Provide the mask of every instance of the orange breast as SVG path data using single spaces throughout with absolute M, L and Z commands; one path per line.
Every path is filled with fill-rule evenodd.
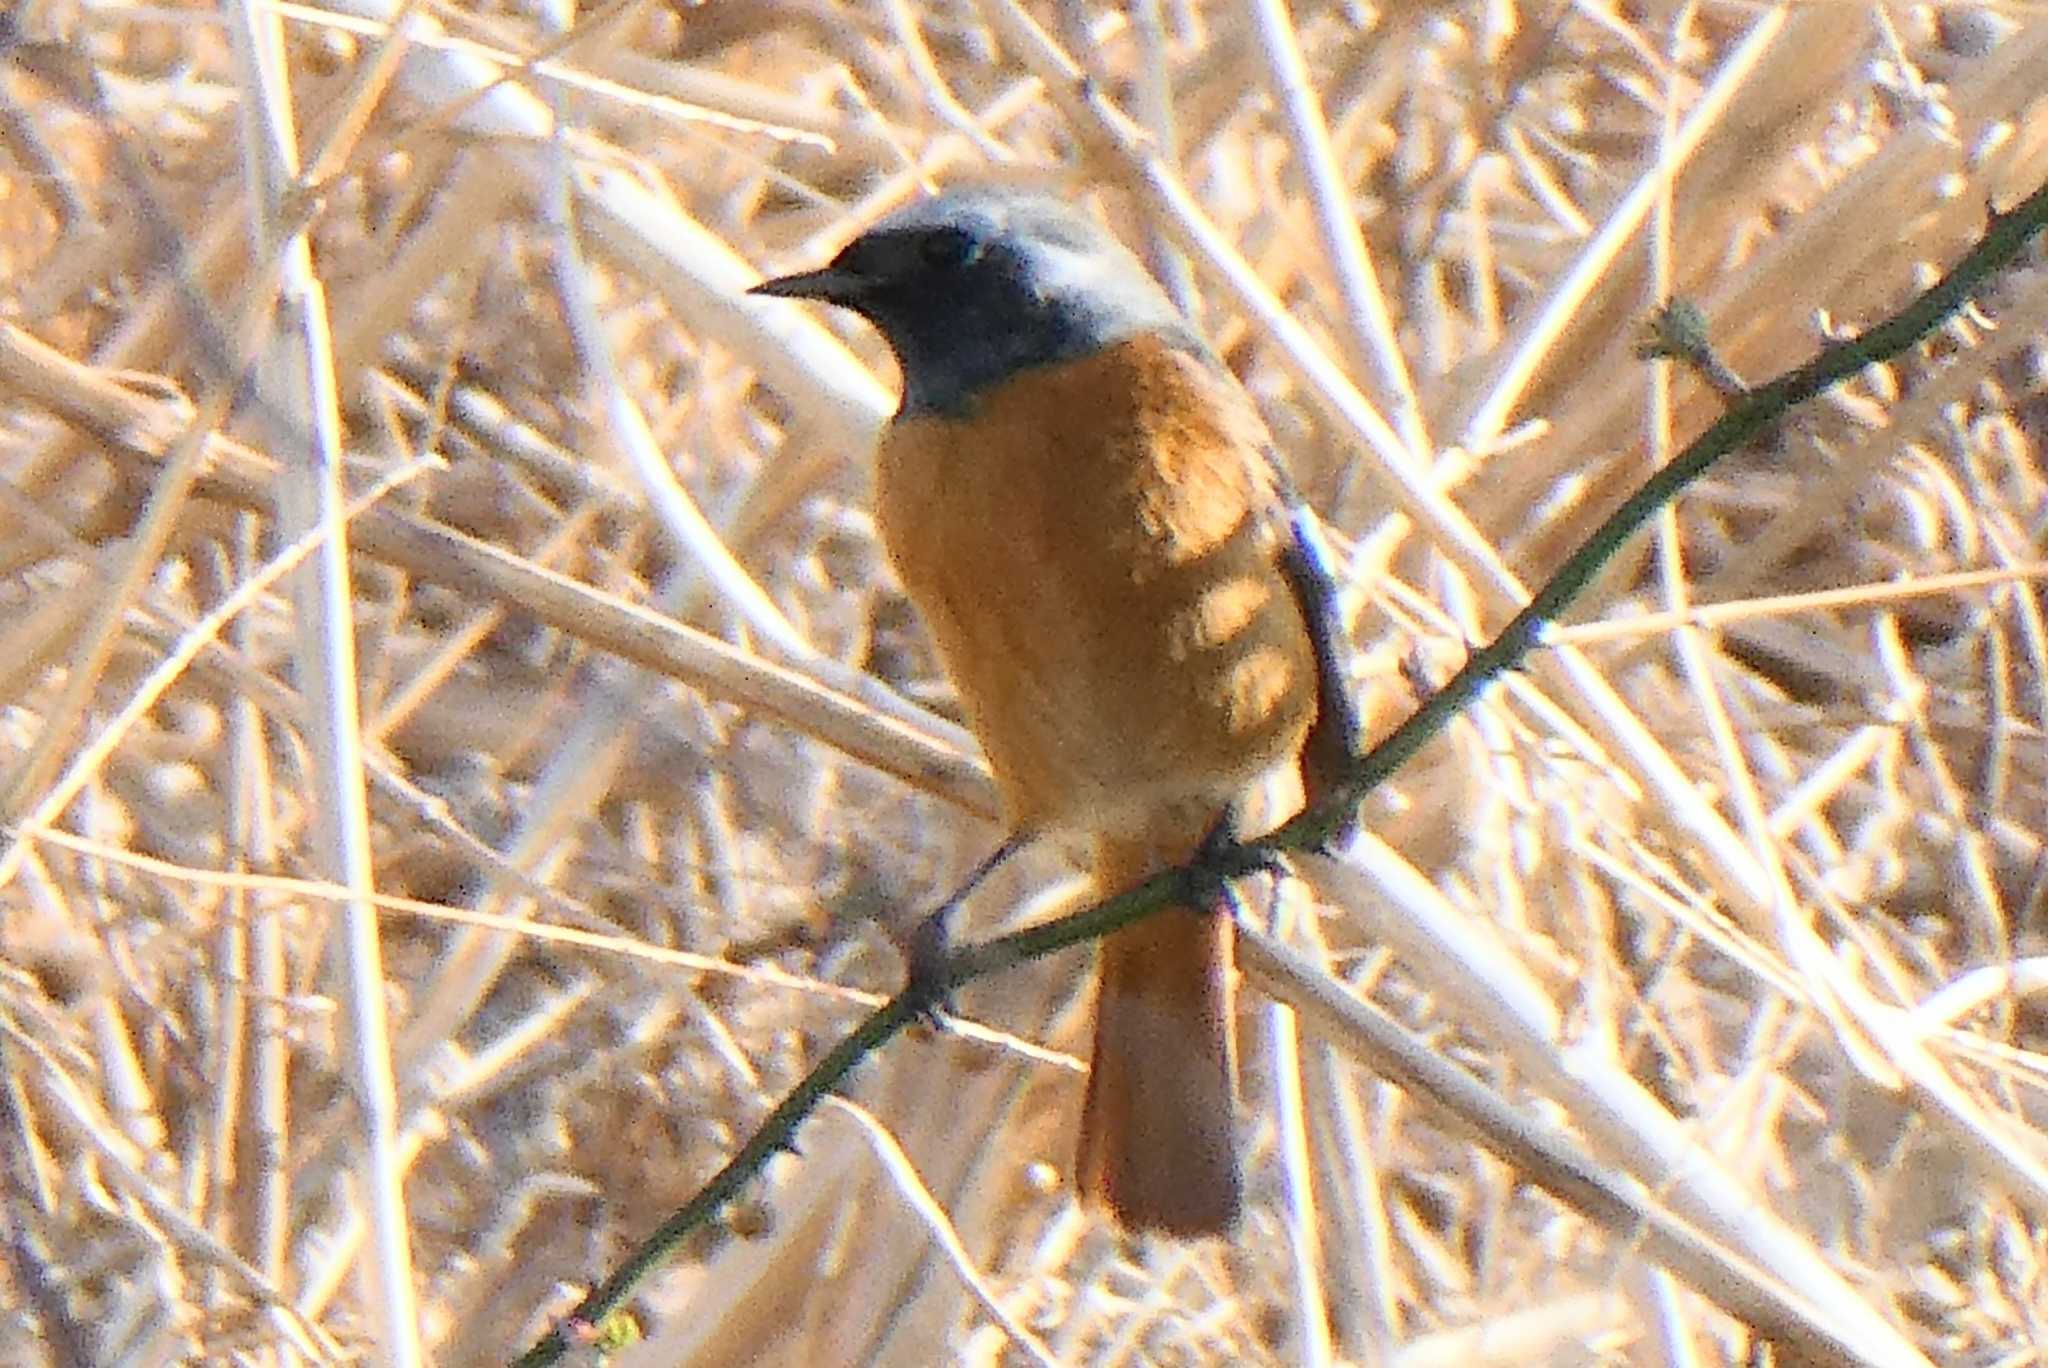
M 1217 808 L 1253 777 L 1296 749 L 1315 712 L 1315 677 L 1308 635 L 1276 565 L 1280 529 L 1259 447 L 1264 433 L 1243 394 L 1202 360 L 1144 338 L 1077 362 L 1029 370 L 982 398 L 970 418 L 913 417 L 892 423 L 879 448 L 875 511 L 889 557 L 925 621 L 991 763 L 1013 824 L 1107 832 L 1133 827 L 1163 803 L 1187 799 Z

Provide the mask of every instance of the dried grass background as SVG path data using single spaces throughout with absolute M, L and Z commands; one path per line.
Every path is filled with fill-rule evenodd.
M 737 297 L 760 274 L 812 265 L 924 184 L 1021 177 L 1091 201 L 1154 260 L 1249 387 L 1344 551 L 1361 686 L 1383 726 L 1464 654 L 1644 474 L 1717 411 L 1698 378 L 1635 359 L 1642 318 L 1670 293 L 1698 300 L 1727 362 L 1756 380 L 1894 307 L 2048 170 L 2048 25 L 2013 5 L 1357 3 L 750 2 L 543 5 L 25 0 L 0 75 L 0 797 L 8 826 L 0 867 L 0 1359 L 55 1364 L 505 1360 L 715 1169 L 823 1047 L 901 979 L 900 929 L 997 837 L 988 785 L 871 534 L 864 454 L 894 383 L 873 335 L 825 312 Z M 2048 635 L 2043 613 L 2048 276 L 2028 268 L 1910 360 L 1867 374 L 1713 476 L 1619 564 L 1542 657 L 1435 744 L 1369 807 L 1368 898 L 1282 899 L 1281 933 L 1518 1103 L 1681 1207 L 1700 1175 L 1726 1175 L 1751 1261 L 1808 1261 L 1852 1299 L 1871 1362 L 2022 1365 L 2048 1357 L 2043 1025 Z M 1084 961 L 1074 954 L 969 988 L 957 1006 L 985 1029 L 897 1040 L 728 1217 L 649 1286 L 630 1363 L 1758 1363 L 1749 1332 L 1621 1237 L 1582 1222 L 1250 991 L 1242 1036 L 1252 1212 L 1229 1247 L 1129 1247 L 1063 1187 L 1085 1049 Z M 1484 948 L 1482 966 L 1389 952 L 1370 920 L 1407 896 Z M 1689 1158 L 1660 1174 L 1574 1101 L 1574 1085 L 1635 1097 Z M 1056 856 L 1037 856 L 976 901 L 977 934 L 1071 898 Z M 1475 965 L 1532 991 L 1549 1056 L 1513 1051 L 1471 984 Z M 321 443 L 339 453 L 350 555 L 322 536 Z

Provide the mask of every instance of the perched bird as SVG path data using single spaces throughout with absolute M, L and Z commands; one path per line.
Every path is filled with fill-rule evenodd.
M 903 403 L 878 443 L 876 522 L 889 559 L 929 630 L 992 769 L 1012 832 L 1084 839 L 1098 886 L 1113 894 L 1191 858 L 1213 834 L 1270 827 L 1289 812 L 1252 813 L 1247 801 L 1270 773 L 1295 769 L 1335 725 L 1345 754 L 1356 719 L 1340 688 L 1326 604 L 1317 602 L 1277 461 L 1252 403 L 1133 256 L 1083 212 L 1043 196 L 982 189 L 946 194 L 898 212 L 852 242 L 825 268 L 765 281 L 752 293 L 824 301 L 855 311 L 879 329 L 902 368 Z M 1227 1232 L 1241 1212 L 1241 1179 L 1234 1141 L 1231 922 L 1218 907 L 1173 906 L 1106 938 L 1101 948 L 1093 1062 L 1081 1121 L 1076 1186 L 1130 1229 L 1193 1237 Z

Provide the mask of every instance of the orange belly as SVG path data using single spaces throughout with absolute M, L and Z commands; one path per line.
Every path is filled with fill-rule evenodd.
M 1200 360 L 1154 339 L 1137 339 L 1078 362 L 1029 370 L 981 397 L 969 418 L 909 417 L 893 423 L 877 453 L 877 522 L 891 561 L 922 615 L 991 764 L 1013 826 L 1110 834 L 1154 825 L 1163 808 L 1199 804 L 1214 814 L 1251 780 L 1294 753 L 1315 714 L 1315 675 L 1309 637 L 1275 562 L 1280 532 L 1259 447 L 1264 434 L 1243 396 Z

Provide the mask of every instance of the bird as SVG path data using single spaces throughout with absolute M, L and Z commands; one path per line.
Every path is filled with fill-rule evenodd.
M 1326 778 L 1352 749 L 1357 717 L 1345 693 L 1327 567 L 1298 520 L 1299 504 L 1252 400 L 1130 251 L 1088 214 L 1060 197 L 1001 187 L 966 187 L 922 200 L 881 219 L 820 268 L 764 280 L 750 294 L 839 305 L 875 326 L 899 365 L 903 398 L 875 449 L 874 522 L 887 559 L 922 620 L 990 767 L 1010 833 L 1068 840 L 1106 896 L 1188 863 L 1216 840 L 1261 834 L 1300 806 L 1305 766 Z M 1105 937 L 1099 947 L 1093 1049 L 1072 1176 L 1082 1200 L 1130 1231 L 1192 1240 L 1231 1233 L 1245 1203 L 1235 1127 L 1232 924 L 1220 898 L 1178 902 Z M 1282 809 L 1260 814 L 1256 799 L 1269 775 L 1281 777 Z

